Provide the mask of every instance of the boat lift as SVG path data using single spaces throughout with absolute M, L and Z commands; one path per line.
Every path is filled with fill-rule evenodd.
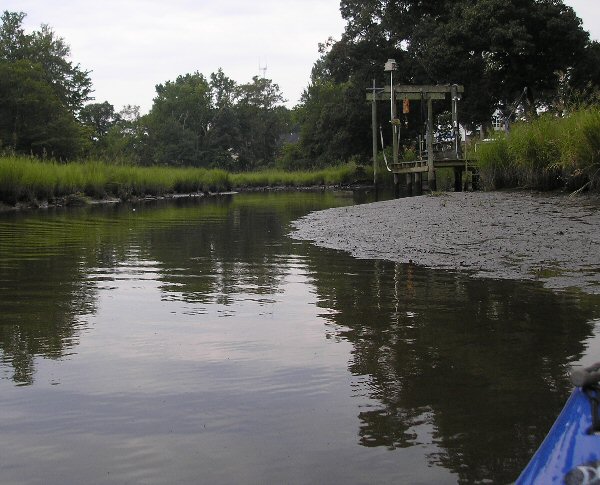
M 458 118 L 458 104 L 464 91 L 464 86 L 455 84 L 451 85 L 412 85 L 394 84 L 394 73 L 397 69 L 396 61 L 389 59 L 385 65 L 385 72 L 390 72 L 390 85 L 383 88 L 376 88 L 374 82 L 373 87 L 368 89 L 367 100 L 371 101 L 372 107 L 374 177 L 376 181 L 377 137 L 377 101 L 390 101 L 390 120 L 392 127 L 392 135 L 393 157 L 391 163 L 385 165 L 394 176 L 394 186 L 398 189 L 401 174 L 405 176 L 408 193 L 413 193 L 413 186 L 419 194 L 422 190 L 422 175 L 427 173 L 427 183 L 429 190 L 436 190 L 436 168 L 453 168 L 455 176 L 455 191 L 462 191 L 462 174 L 467 171 L 475 172 L 474 164 L 463 155 L 462 143 Z M 418 155 L 416 160 L 406 161 L 399 161 L 399 146 L 400 120 L 397 113 L 397 102 L 402 100 L 403 112 L 407 114 L 412 100 L 427 104 L 427 116 L 425 140 L 425 148 L 420 137 L 418 144 Z M 434 143 L 433 102 L 447 100 L 448 94 L 451 102 L 452 124 L 452 141 L 438 144 Z

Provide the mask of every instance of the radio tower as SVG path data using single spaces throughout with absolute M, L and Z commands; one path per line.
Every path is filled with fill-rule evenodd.
M 260 76 L 264 79 L 266 75 L 267 67 L 266 61 L 264 66 L 263 68 L 259 58 L 259 67 L 258 65 L 259 72 L 259 76 Z

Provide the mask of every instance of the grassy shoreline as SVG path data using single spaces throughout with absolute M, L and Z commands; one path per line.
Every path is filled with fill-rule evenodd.
M 600 190 L 600 107 L 594 106 L 575 111 L 561 118 L 549 114 L 545 114 L 528 123 L 516 123 L 508 135 L 500 134 L 492 142 L 480 144 L 477 151 L 482 179 L 486 187 L 491 189 L 512 188 L 518 187 L 543 190 L 564 189 L 571 191 L 591 190 L 596 192 Z
M 127 200 L 148 197 L 160 197 L 178 194 L 214 193 L 262 187 L 286 187 L 329 186 L 350 184 L 366 177 L 355 164 L 351 164 L 311 171 L 289 172 L 275 169 L 243 173 L 231 173 L 217 169 L 160 167 L 141 167 L 111 164 L 97 161 L 77 162 L 65 164 L 18 156 L 1 156 L 0 161 L 0 203 L 9 207 L 22 206 L 67 205 L 71 203 L 81 203 L 87 199 L 100 200 L 114 199 Z
M 372 179 L 372 166 L 362 167 L 352 163 L 310 171 L 286 171 L 279 169 L 269 169 L 253 172 L 231 173 L 221 169 L 185 168 L 158 166 L 143 167 L 95 161 L 61 163 L 22 156 L 0 155 L 0 204 L 2 208 L 79 204 L 92 200 L 127 200 L 183 194 L 203 194 L 262 188 L 330 187 L 364 183 L 369 184 Z M 546 114 L 529 123 L 516 123 L 508 135 L 501 134 L 491 142 L 480 144 L 477 151 L 481 177 L 487 189 L 520 188 L 543 190 L 563 189 L 580 192 L 584 190 L 600 191 L 600 107 L 594 106 L 577 110 L 562 118 Z M 378 179 L 385 185 L 387 174 L 380 170 Z

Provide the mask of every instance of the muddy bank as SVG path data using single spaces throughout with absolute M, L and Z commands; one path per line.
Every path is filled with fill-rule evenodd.
M 600 294 L 600 199 L 596 197 L 576 197 L 516 192 L 479 192 L 475 193 L 448 193 L 437 196 L 429 195 L 315 212 L 295 222 L 292 237 L 312 241 L 319 246 L 347 251 L 357 258 L 384 259 L 404 263 L 410 262 L 427 267 L 463 271 L 479 277 L 541 280 L 545 286 L 557 289 L 575 287 L 589 293 Z

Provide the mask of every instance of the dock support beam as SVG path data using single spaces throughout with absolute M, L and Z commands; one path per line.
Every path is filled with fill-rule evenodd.
M 393 161 L 394 165 L 397 165 L 399 160 L 399 140 L 398 134 L 399 126 L 396 122 L 397 118 L 397 110 L 396 99 L 394 89 L 391 89 L 391 117 L 393 130 L 393 138 L 392 142 L 393 150 Z M 392 80 L 392 87 L 393 85 L 393 72 L 391 72 Z
M 409 173 L 407 173 L 406 175 L 405 173 L 406 187 L 407 195 L 412 197 L 413 193 L 413 174 Z
M 455 166 L 454 171 L 454 188 L 455 192 L 461 192 L 462 190 L 462 177 L 463 169 Z
M 414 195 L 422 195 L 422 178 L 421 173 L 415 173 L 414 176 Z
M 437 189 L 436 184 L 436 178 L 434 164 L 433 139 L 433 101 L 431 97 L 427 97 L 427 129 L 426 138 L 427 154 L 428 176 L 429 191 L 434 191 Z
M 455 146 L 454 146 L 456 158 L 461 160 L 462 156 L 462 144 L 461 139 L 460 128 L 458 120 L 458 102 L 461 98 L 457 84 L 451 87 L 452 107 L 452 119 L 453 133 Z
M 372 143 L 373 165 L 373 181 L 376 191 L 377 189 L 377 158 L 378 152 L 377 129 L 377 103 L 375 93 L 376 95 L 376 87 L 375 80 L 373 80 L 373 88 L 372 111 Z

